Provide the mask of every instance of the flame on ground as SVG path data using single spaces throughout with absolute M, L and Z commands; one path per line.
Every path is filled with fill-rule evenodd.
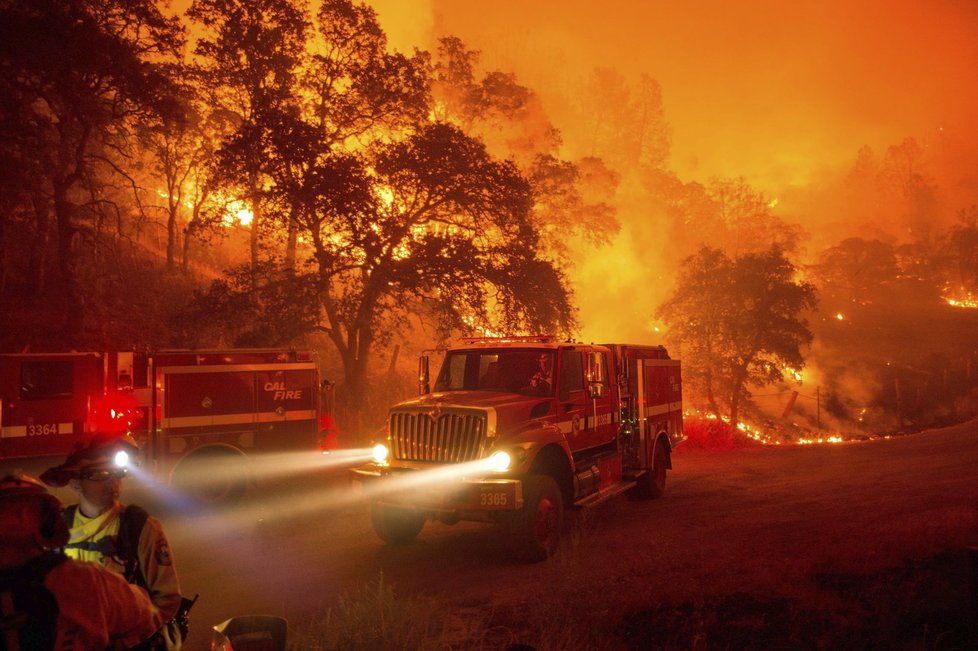
M 945 297 L 946 302 L 951 306 L 960 308 L 973 309 L 978 309 L 978 299 L 969 293 L 966 298 L 955 298 Z
M 776 446 L 793 444 L 800 445 L 835 444 L 844 443 L 849 440 L 838 434 L 827 434 L 823 436 L 801 436 L 792 441 L 787 441 L 774 437 L 763 428 L 745 421 L 737 422 L 736 430 L 748 439 L 763 445 L 772 445 Z M 710 421 L 720 421 L 730 427 L 730 418 L 726 416 L 718 416 L 712 413 L 706 413 L 695 410 L 688 410 L 684 412 L 684 417 L 688 419 L 696 419 Z

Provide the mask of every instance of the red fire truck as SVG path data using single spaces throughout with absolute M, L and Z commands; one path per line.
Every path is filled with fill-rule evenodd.
M 464 519 L 503 524 L 516 555 L 527 561 L 542 561 L 557 549 L 565 506 L 584 507 L 627 491 L 640 498 L 656 498 L 663 493 L 674 446 L 683 441 L 680 361 L 671 359 L 664 347 L 617 344 L 594 345 L 553 341 L 550 337 L 468 339 L 446 351 L 432 391 L 429 382 L 429 354 L 422 355 L 419 367 L 421 397 L 396 405 L 390 409 L 386 438 L 375 447 L 375 461 L 353 470 L 354 488 L 370 498 L 372 525 L 378 536 L 391 545 L 413 541 L 429 519 L 452 524 Z
M 95 431 L 130 431 L 141 447 L 140 464 L 159 478 L 188 489 L 199 501 L 218 502 L 239 497 L 251 478 L 249 458 L 258 452 L 296 450 L 319 452 L 328 419 L 326 385 L 321 388 L 315 355 L 307 351 L 256 349 L 229 350 L 0 354 L 0 460 L 67 454 L 78 440 Z

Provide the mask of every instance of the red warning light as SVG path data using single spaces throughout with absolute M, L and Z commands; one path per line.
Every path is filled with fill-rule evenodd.
M 91 425 L 94 431 L 113 433 L 123 433 L 133 431 L 142 419 L 143 413 L 137 406 L 135 398 L 130 392 L 120 392 L 104 395 L 93 402 L 91 412 Z

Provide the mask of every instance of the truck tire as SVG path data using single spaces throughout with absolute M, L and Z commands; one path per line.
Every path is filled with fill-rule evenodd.
M 412 542 L 418 535 L 424 526 L 425 520 L 423 515 L 410 509 L 374 502 L 371 507 L 371 520 L 373 528 L 378 537 L 388 544 L 397 545 L 402 545 Z
M 657 445 L 655 449 L 652 468 L 648 469 L 637 481 L 634 491 L 634 495 L 641 499 L 655 499 L 662 496 L 665 490 L 666 483 L 667 463 L 667 453 L 662 445 Z
M 183 460 L 175 470 L 172 483 L 179 490 L 198 504 L 204 506 L 232 505 L 238 502 L 246 489 L 247 477 L 244 460 L 240 455 L 221 452 L 204 452 L 195 454 Z
M 523 495 L 524 503 L 522 509 L 512 514 L 509 523 L 509 532 L 510 542 L 514 553 L 519 560 L 530 563 L 541 562 L 551 556 L 557 549 L 563 524 L 563 501 L 561 492 L 554 479 L 546 475 L 529 475 L 523 481 Z

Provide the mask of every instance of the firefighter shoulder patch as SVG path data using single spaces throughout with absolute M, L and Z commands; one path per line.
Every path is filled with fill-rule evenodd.
M 157 541 L 156 545 L 155 554 L 157 563 L 160 565 L 168 566 L 172 564 L 172 559 L 167 540 L 162 538 Z

